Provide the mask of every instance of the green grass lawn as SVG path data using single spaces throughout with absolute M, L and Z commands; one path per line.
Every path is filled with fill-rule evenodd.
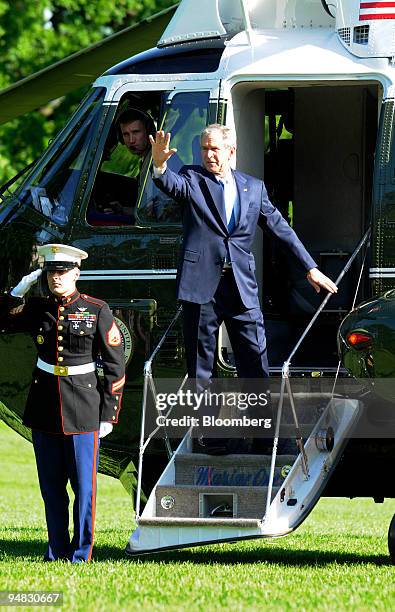
M 119 482 L 100 475 L 99 479 L 94 560 L 89 564 L 45 563 L 41 561 L 46 541 L 44 512 L 38 486 L 32 446 L 0 422 L 1 461 L 0 482 L 0 590 L 51 590 L 64 592 L 64 609 L 71 610 L 209 610 L 323 610 L 330 612 L 337 610 L 390 610 L 395 608 L 395 570 L 389 561 L 387 549 L 387 532 L 389 523 L 395 511 L 395 503 L 392 499 L 379 506 L 370 500 L 323 499 L 295 534 L 278 540 L 260 540 L 189 549 L 136 559 L 126 557 L 123 551 L 132 529 L 132 514 L 130 500 Z M 388 477 L 393 477 L 391 465 Z

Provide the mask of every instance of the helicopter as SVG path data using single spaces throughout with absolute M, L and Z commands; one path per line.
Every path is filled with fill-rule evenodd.
M 217 542 L 287 535 L 301 524 L 321 496 L 372 497 L 378 503 L 395 496 L 395 487 L 386 467 L 395 457 L 392 377 L 395 350 L 392 345 L 395 265 L 392 245 L 394 177 L 395 3 L 348 0 L 270 0 L 183 0 L 178 5 L 90 50 L 93 57 L 114 45 L 117 64 L 98 77 L 82 103 L 42 156 L 1 188 L 0 227 L 0 286 L 5 291 L 39 263 L 38 245 L 65 242 L 89 252 L 89 265 L 81 270 L 79 289 L 107 300 L 122 332 L 127 373 L 124 404 L 118 428 L 102 443 L 99 470 L 120 479 L 128 491 L 136 493 L 136 528 L 125 550 L 131 555 Z M 170 135 L 177 152 L 168 162 L 176 172 L 183 164 L 200 164 L 199 134 L 208 124 L 219 123 L 236 129 L 238 169 L 264 179 L 270 198 L 295 230 L 325 274 L 340 282 L 338 295 L 323 299 L 316 295 L 297 266 L 275 242 L 257 232 L 254 245 L 257 278 L 266 327 L 273 396 L 278 405 L 273 450 L 269 455 L 211 457 L 194 453 L 188 431 L 175 449 L 171 432 L 156 440 L 154 427 L 147 431 L 145 418 L 157 395 L 159 379 L 176 380 L 182 389 L 185 374 L 184 349 L 175 292 L 178 257 L 182 246 L 182 215 L 171 198 L 163 198 L 150 179 L 151 169 L 137 182 L 138 162 L 126 149 L 117 122 L 123 111 L 137 109 Z M 31 433 L 20 423 L 34 361 L 34 348 L 28 336 L 0 334 L 0 416 L 27 439 Z M 0 93 L 2 122 L 80 84 L 83 66 L 90 54 L 78 54 L 54 67 L 34 75 L 25 82 L 22 101 L 18 84 Z M 218 367 L 223 379 L 233 380 L 236 373 L 227 331 L 221 328 L 218 339 Z M 132 215 L 102 212 L 113 201 L 134 209 Z M 395 517 L 387 534 L 391 559 L 395 561 Z M 278 445 L 282 428 L 297 441 L 293 447 Z M 125 60 L 125 47 L 133 50 L 141 52 Z M 155 47 L 143 50 L 150 40 Z

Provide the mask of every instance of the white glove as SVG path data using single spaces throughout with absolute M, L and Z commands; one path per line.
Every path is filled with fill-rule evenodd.
M 40 268 L 23 277 L 21 280 L 10 292 L 13 297 L 23 298 L 24 296 L 34 284 L 35 284 L 42 273 L 42 269 Z
M 102 438 L 106 436 L 111 433 L 113 429 L 113 425 L 111 423 L 102 421 L 101 423 L 100 421 L 99 438 Z

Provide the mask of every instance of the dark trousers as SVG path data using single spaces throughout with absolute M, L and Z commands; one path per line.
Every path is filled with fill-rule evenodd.
M 223 273 L 217 290 L 212 300 L 204 305 L 183 301 L 184 333 L 188 374 L 190 378 L 198 379 L 198 387 L 204 388 L 209 385 L 216 376 L 217 344 L 219 327 L 224 321 L 233 350 L 239 378 L 254 378 L 258 379 L 269 376 L 265 332 L 262 313 L 258 303 L 256 308 L 246 309 L 241 300 L 232 270 Z
M 96 479 L 98 463 L 98 451 L 99 447 L 98 432 L 71 435 L 53 434 L 33 430 L 32 435 L 41 492 L 44 501 L 48 534 L 48 547 L 45 560 L 67 559 L 73 562 L 90 561 L 93 546 L 96 494 Z M 69 499 L 66 487 L 69 480 L 74 494 L 73 517 L 74 529 L 71 541 L 69 531 Z

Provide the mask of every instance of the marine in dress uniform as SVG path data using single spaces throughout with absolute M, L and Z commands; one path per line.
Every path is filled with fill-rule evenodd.
M 51 294 L 47 297 L 32 297 L 26 300 L 23 296 L 37 280 L 43 270 L 36 270 L 24 278 L 1 302 L 2 330 L 30 332 L 34 340 L 38 355 L 23 418 L 24 424 L 31 427 L 41 492 L 44 500 L 49 540 L 45 560 L 67 559 L 73 562 L 90 561 L 93 546 L 99 438 L 111 432 L 113 424 L 117 424 L 125 378 L 124 356 L 120 333 L 107 303 L 91 296 L 79 293 L 76 286 L 81 260 L 88 256 L 84 251 L 65 245 L 50 244 L 38 248 L 38 252 L 44 259 Z M 75 496 L 73 509 L 74 529 L 72 540 L 69 534 L 69 501 L 66 486 L 69 480 Z M 100 380 L 96 371 L 96 361 L 99 354 L 103 363 L 104 379 Z

